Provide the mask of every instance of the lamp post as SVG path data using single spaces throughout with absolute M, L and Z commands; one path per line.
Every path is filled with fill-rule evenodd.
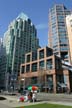
M 15 89 L 16 78 L 11 78 L 11 87 L 13 90 L 14 93 Z
M 23 84 L 22 87 L 23 85 L 23 91 L 25 88 L 25 78 L 22 78 L 21 80 Z

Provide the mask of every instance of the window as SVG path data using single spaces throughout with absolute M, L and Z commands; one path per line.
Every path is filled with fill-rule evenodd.
M 44 58 L 44 49 L 40 51 L 39 52 L 39 59 Z
M 27 62 L 30 62 L 30 55 L 27 55 Z
M 17 36 L 19 36 L 19 29 L 17 29 Z
M 67 38 L 62 38 L 64 37 L 61 38 L 60 36 L 60 44 L 67 44 L 68 42 Z
M 31 84 L 36 84 L 37 82 L 37 77 L 32 77 L 31 80 Z
M 26 66 L 26 72 L 29 72 L 30 70 L 30 64 Z
M 23 29 L 23 21 L 21 21 L 20 24 L 20 28 Z
M 33 52 L 32 53 L 32 61 L 37 60 L 37 51 Z
M 23 74 L 25 71 L 25 67 L 23 65 L 21 68 L 21 73 Z
M 65 47 L 61 46 L 60 49 L 60 51 L 65 51 L 69 50 L 69 48 L 64 46 Z
M 18 21 L 15 22 L 15 27 L 18 28 Z
M 47 78 L 48 85 L 51 86 L 53 85 L 53 76 L 52 75 L 48 75 Z
M 11 31 L 11 35 L 14 35 L 14 29 L 11 29 L 10 33 Z
M 57 82 L 61 83 L 65 82 L 62 80 L 64 80 L 63 75 L 57 75 Z
M 28 20 L 28 24 L 31 24 L 31 20 L 29 18 Z
M 46 62 L 46 66 L 48 69 L 52 69 L 52 59 L 48 59 Z
M 55 63 L 55 65 L 56 69 L 60 69 L 61 67 L 61 62 L 59 58 L 56 58 Z
M 61 58 L 64 59 L 68 58 L 68 52 L 67 51 L 65 52 L 61 52 Z
M 39 67 L 44 67 L 44 61 L 45 60 L 39 62 Z
M 37 70 L 37 63 L 33 63 L 32 66 L 32 72 L 38 71 Z
M 53 53 L 53 51 L 51 49 L 47 48 L 46 49 L 46 56 L 48 57 L 52 55 Z

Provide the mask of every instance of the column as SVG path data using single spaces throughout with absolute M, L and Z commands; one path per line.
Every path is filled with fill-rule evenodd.
M 54 72 L 53 77 L 53 90 L 55 94 L 56 92 L 56 76 Z

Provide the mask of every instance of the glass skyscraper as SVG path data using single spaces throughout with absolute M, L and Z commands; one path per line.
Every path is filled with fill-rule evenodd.
M 67 34 L 66 21 L 66 15 L 68 15 L 72 12 L 68 10 L 64 5 L 60 4 L 56 5 L 54 5 L 49 11 L 49 27 L 48 42 L 48 46 L 52 48 L 53 48 L 54 54 L 58 55 L 63 60 L 69 61 L 69 47 Z
M 6 59 L 5 48 L 3 46 L 3 39 L 1 37 L 0 42 L 0 89 L 5 89 L 5 82 L 6 70 L 5 72 L 6 68 Z
M 35 27 L 32 23 L 30 19 L 29 20 L 28 16 L 23 13 L 22 13 L 14 20 L 12 21 L 14 22 L 11 22 L 8 28 L 8 29 L 4 35 L 3 44 L 6 49 L 7 62 L 6 71 L 7 72 L 11 73 L 13 75 L 18 76 L 20 71 L 20 64 L 24 63 L 25 62 L 25 58 L 24 57 L 25 53 L 27 53 L 31 51 L 34 51 L 39 48 L 39 39 L 37 37 L 37 31 Z

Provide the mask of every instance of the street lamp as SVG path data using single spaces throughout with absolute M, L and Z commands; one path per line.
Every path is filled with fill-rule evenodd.
M 11 87 L 13 90 L 14 93 L 15 89 L 16 78 L 11 78 Z
M 23 83 L 23 91 L 25 88 L 25 78 L 22 78 L 21 80 Z

